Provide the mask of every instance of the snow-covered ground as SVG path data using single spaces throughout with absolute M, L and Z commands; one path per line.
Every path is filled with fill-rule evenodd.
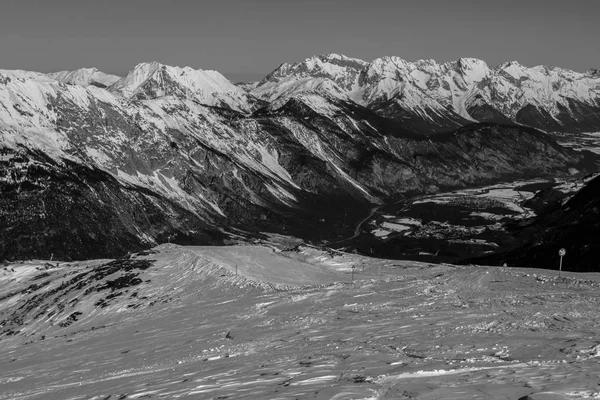
M 564 273 L 560 279 L 555 271 L 470 266 L 466 267 L 374 259 L 305 247 L 283 252 L 257 246 L 187 248 L 165 244 L 154 251 L 131 256 L 128 269 L 118 270 L 93 282 L 73 280 L 84 272 L 100 272 L 108 260 L 82 263 L 28 262 L 0 267 L 0 321 L 12 320 L 13 328 L 20 323 L 21 333 L 0 336 L 0 399 L 134 399 L 215 398 L 274 399 L 304 398 L 323 399 L 418 399 L 533 398 L 587 399 L 599 397 L 598 380 L 600 275 Z M 120 279 L 135 270 L 139 280 L 126 287 Z M 146 260 L 153 260 L 147 269 L 133 267 Z M 107 306 L 92 304 L 103 295 Z M 113 290 L 103 289 L 113 281 Z
M 479 188 L 461 190 L 424 197 L 422 199 L 414 201 L 413 204 L 425 203 L 432 202 L 430 203 L 447 204 L 456 201 L 462 197 L 470 196 L 476 198 L 492 199 L 501 203 L 500 206 L 509 210 L 522 214 L 527 214 L 527 216 L 534 216 L 533 212 L 520 206 L 521 203 L 533 197 L 536 193 L 527 191 L 521 191 L 516 188 L 524 185 L 538 183 L 547 181 L 547 179 L 533 179 L 535 180 L 519 181 L 498 184 Z
M 393 232 L 400 232 L 409 231 L 413 228 L 422 226 L 421 221 L 411 218 L 399 218 L 392 220 L 395 222 L 389 222 L 385 221 L 376 229 L 370 232 L 378 237 L 384 237 L 388 235 Z M 393 219 L 393 216 L 384 216 L 384 218 L 388 217 Z
M 555 138 L 560 145 L 577 150 L 587 150 L 595 153 L 600 155 L 600 132 L 589 132 L 591 133 L 586 133 L 567 135 L 569 134 L 561 135 L 557 135 Z
M 433 236 L 441 229 L 445 230 L 450 229 L 479 234 L 481 229 L 470 223 L 468 228 L 460 224 L 465 223 L 470 219 L 491 221 L 486 226 L 508 219 L 518 220 L 535 216 L 534 211 L 521 205 L 527 200 L 533 197 L 536 193 L 531 191 L 519 190 L 521 186 L 547 182 L 543 179 L 534 179 L 497 184 L 476 188 L 460 190 L 415 198 L 407 201 L 397 215 L 390 214 L 392 210 L 386 209 L 384 215 L 376 216 L 370 223 L 370 233 L 379 238 L 385 239 L 396 235 Z M 425 223 L 414 216 L 421 213 L 415 211 L 415 206 L 428 207 L 432 209 L 438 205 L 451 207 L 457 210 L 454 214 L 437 213 L 438 221 L 435 216 L 432 221 Z M 462 221 L 458 221 L 457 215 L 460 209 L 464 209 Z M 484 244 L 486 241 L 475 241 L 469 240 L 469 243 L 477 243 Z M 489 245 L 496 246 L 494 242 Z

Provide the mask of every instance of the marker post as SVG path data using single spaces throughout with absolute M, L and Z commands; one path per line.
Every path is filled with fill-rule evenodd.
M 566 250 L 563 248 L 561 248 L 558 253 L 560 257 L 559 266 L 559 278 L 561 277 L 562 265 L 563 258 L 566 254 Z

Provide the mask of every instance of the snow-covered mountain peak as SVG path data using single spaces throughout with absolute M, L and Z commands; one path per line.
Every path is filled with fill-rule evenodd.
M 508 61 L 500 63 L 495 69 L 497 70 L 504 69 L 512 67 L 524 67 L 518 61 L 514 60 L 512 61 Z
M 308 57 L 302 61 L 291 65 L 309 65 L 330 64 L 342 66 L 346 66 L 363 67 L 368 64 L 366 61 L 359 59 L 346 56 L 341 54 L 335 53 L 328 53 L 324 54 L 320 54 Z
M 460 72 L 463 74 L 474 74 L 478 76 L 487 75 L 491 72 L 486 62 L 482 60 L 474 58 L 459 58 L 455 63 L 458 70 Z
M 240 111 L 247 112 L 251 110 L 253 102 L 245 91 L 231 83 L 227 78 L 217 71 L 196 69 L 189 67 L 168 66 L 157 62 L 149 62 L 139 64 L 123 78 L 114 83 L 109 90 L 127 98 L 132 98 L 140 100 L 155 99 L 160 97 L 173 95 L 191 99 L 207 105 L 225 107 Z
M 318 55 L 317 56 L 322 58 L 332 60 L 330 59 L 346 60 L 350 60 L 351 58 L 341 54 L 337 53 L 327 53 Z
M 501 64 L 493 71 L 498 75 L 519 80 L 532 80 L 538 82 L 545 82 L 561 80 L 578 80 L 586 77 L 586 74 L 579 73 L 574 71 L 554 66 L 540 65 L 532 67 L 527 67 L 522 65 L 515 61 Z
M 318 78 L 325 77 L 337 82 L 339 84 L 349 83 L 368 63 L 362 60 L 349 57 L 334 53 L 311 56 L 300 62 L 291 64 L 287 63 L 282 64 L 264 79 L 261 83 L 277 81 L 284 79 L 297 79 L 309 77 Z
M 126 97 L 135 97 L 144 84 L 153 79 L 162 79 L 162 83 L 179 84 L 192 91 L 206 91 L 211 93 L 218 92 L 230 93 L 239 90 L 230 81 L 217 71 L 211 70 L 196 70 L 190 67 L 169 66 L 156 62 L 151 62 L 147 63 L 140 63 L 125 77 L 116 82 L 110 89 L 119 92 Z M 157 92 L 157 97 L 161 96 Z
M 163 67 L 165 67 L 165 65 L 159 62 L 155 61 L 152 61 L 148 62 L 142 62 L 137 64 L 130 72 L 130 75 L 132 72 L 136 73 L 141 74 L 145 73 L 149 75 L 153 74 L 155 72 L 159 69 Z
M 152 62 L 146 62 L 137 64 L 126 76 L 120 79 L 111 86 L 110 90 L 117 92 L 125 97 L 130 98 L 134 96 L 137 89 L 138 89 L 160 69 L 165 66 L 160 63 L 154 61 Z
M 18 70 L 0 70 L 0 74 L 9 77 L 18 79 L 22 81 L 30 80 L 34 80 L 40 82 L 47 82 L 49 83 L 55 81 L 54 79 L 42 73 L 32 71 Z
M 467 67 L 471 65 L 483 65 L 487 66 L 486 62 L 480 59 L 472 57 L 461 57 L 455 62 L 458 64 Z
M 336 53 L 327 53 L 313 56 L 306 59 L 305 61 L 317 58 L 325 62 L 325 61 L 330 63 L 337 64 L 335 63 L 342 64 L 351 63 L 361 65 L 363 66 L 368 64 L 366 61 Z
M 64 83 L 80 85 L 85 87 L 92 85 L 104 88 L 110 86 L 121 78 L 118 76 L 104 73 L 96 68 L 82 68 L 72 71 L 62 71 L 45 74 L 49 77 Z
M 352 91 L 358 79 L 360 72 L 369 64 L 365 61 L 334 53 L 328 54 L 311 56 L 300 62 L 292 64 L 286 63 L 282 64 L 255 86 L 251 93 L 257 97 L 270 101 L 283 97 L 289 97 L 292 90 L 324 94 L 325 87 L 329 87 L 335 97 L 346 98 L 346 93 Z M 331 83 L 324 82 L 328 79 Z
M 419 67 L 437 66 L 438 64 L 435 60 L 431 59 L 420 59 L 414 62 L 414 63 L 417 67 L 421 68 Z
M 506 62 L 502 63 L 496 67 L 495 71 L 501 73 L 503 72 L 510 75 L 514 77 L 518 77 L 522 76 L 527 72 L 525 72 L 528 68 L 522 65 L 516 61 Z
M 404 70 L 409 69 L 410 63 L 399 57 L 395 56 L 385 56 L 376 59 L 371 62 L 368 66 L 366 70 L 367 75 L 371 76 L 377 74 L 381 75 L 385 75 L 389 72 L 394 72 L 398 70 Z

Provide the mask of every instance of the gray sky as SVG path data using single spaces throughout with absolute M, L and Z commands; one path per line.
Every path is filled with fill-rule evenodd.
M 516 60 L 527 66 L 549 64 L 581 71 L 600 67 L 600 0 L 481 0 L 477 1 L 465 0 L 324 0 L 320 1 L 252 0 L 2 0 L 0 15 L 0 69 L 25 69 L 45 72 L 94 66 L 106 72 L 124 75 L 139 62 L 158 61 L 166 64 L 218 70 L 233 80 L 259 79 L 284 62 L 296 62 L 314 54 L 334 52 L 368 60 L 392 54 L 411 61 L 431 57 L 440 63 L 462 57 L 483 58 L 491 68 L 504 61 Z

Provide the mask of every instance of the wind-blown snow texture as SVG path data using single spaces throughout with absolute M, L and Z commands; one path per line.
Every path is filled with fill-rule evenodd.
M 0 259 L 29 256 L 77 258 L 115 256 L 172 239 L 180 243 L 219 243 L 231 233 L 255 237 L 260 231 L 282 232 L 316 240 L 344 235 L 354 219 L 361 220 L 372 205 L 409 193 L 431 193 L 443 188 L 463 187 L 517 177 L 577 173 L 589 167 L 589 156 L 561 147 L 542 133 L 529 128 L 488 124 L 475 125 L 429 138 L 419 133 L 423 129 L 448 129 L 470 121 L 463 115 L 439 106 L 440 102 L 403 78 L 398 67 L 409 65 L 396 57 L 367 62 L 336 55 L 314 57 L 300 64 L 282 66 L 258 84 L 250 94 L 226 80 L 219 72 L 166 66 L 158 63 L 141 63 L 121 80 L 92 69 L 50 74 L 22 71 L 0 71 L 0 189 L 2 193 Z M 489 74 L 481 63 L 471 62 L 472 75 L 462 74 L 467 86 Z M 415 69 L 410 78 L 426 86 L 431 81 Z M 467 70 L 466 61 L 460 61 L 461 69 Z
M 600 281 L 598 274 L 564 273 L 560 279 L 554 271 L 422 263 L 369 258 L 351 254 L 335 254 L 304 247 L 282 252 L 261 246 L 182 247 L 171 244 L 116 260 L 97 260 L 73 263 L 30 261 L 9 264 L 0 270 L 0 380 L 0 399 L 237 399 L 449 399 L 598 399 L 599 323 L 597 317 Z

